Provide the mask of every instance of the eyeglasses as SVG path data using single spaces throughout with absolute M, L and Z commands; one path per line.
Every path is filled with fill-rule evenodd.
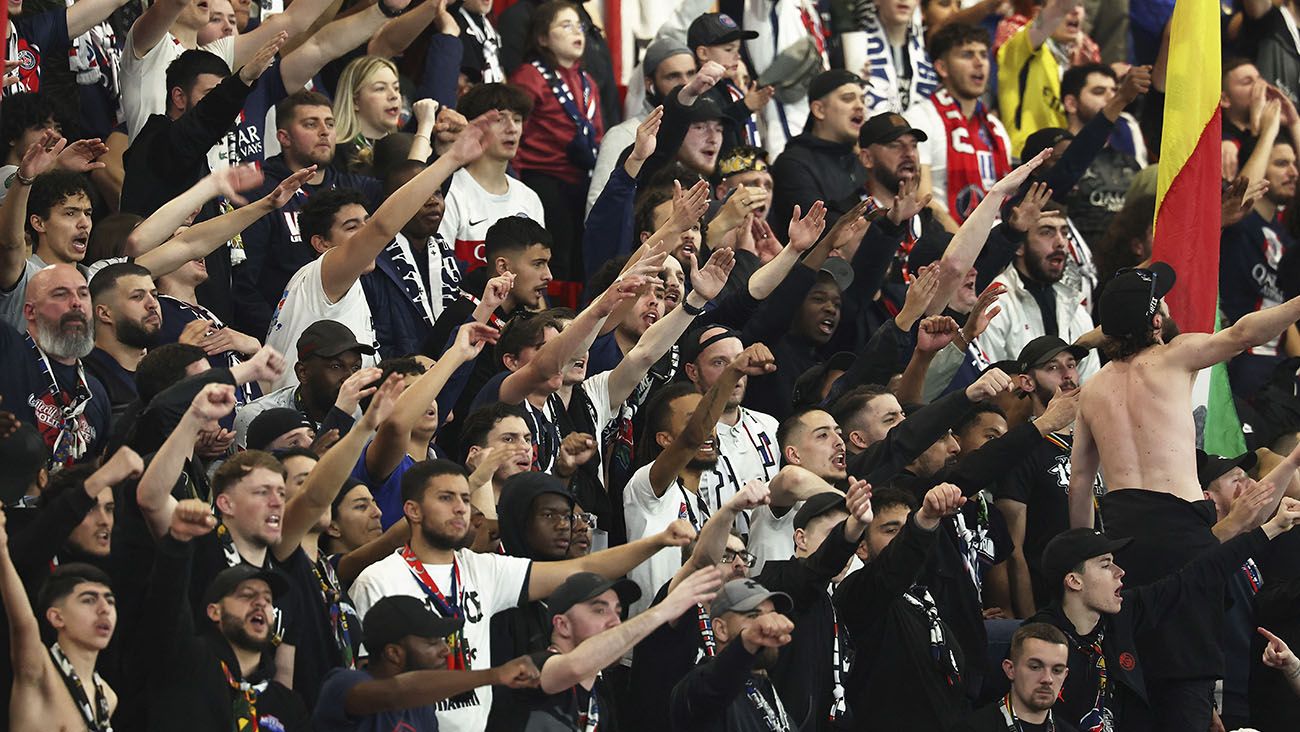
M 576 32 L 585 34 L 589 28 L 588 24 L 584 22 L 565 21 L 552 26 L 552 30 L 557 29 L 570 33 Z
M 745 566 L 751 568 L 756 565 L 756 557 L 746 551 L 737 552 L 729 550 L 725 550 L 719 563 L 722 564 L 728 564 L 733 563 L 736 559 L 740 559 Z
M 597 525 L 597 517 L 591 513 L 574 513 L 562 512 L 544 511 L 538 515 L 541 520 L 559 526 L 573 527 L 575 521 L 579 521 L 589 529 L 595 529 Z

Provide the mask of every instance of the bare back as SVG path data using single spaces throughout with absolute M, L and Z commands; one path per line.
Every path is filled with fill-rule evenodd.
M 1127 361 L 1112 361 L 1091 377 L 1082 387 L 1078 418 L 1090 433 L 1100 460 L 1100 467 L 1108 492 L 1132 488 L 1169 493 L 1189 501 L 1197 501 L 1203 498 L 1196 470 L 1196 443 L 1191 401 L 1191 391 L 1195 373 L 1169 363 L 1165 356 L 1169 346 L 1161 344 L 1149 348 Z

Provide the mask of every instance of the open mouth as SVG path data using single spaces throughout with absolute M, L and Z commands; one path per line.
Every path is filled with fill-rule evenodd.
M 110 636 L 113 632 L 114 628 L 112 623 L 105 621 L 95 622 L 94 629 L 97 634 L 104 636 Z
M 78 235 L 73 238 L 71 242 L 74 251 L 80 253 L 84 253 L 88 246 L 88 234 L 84 235 Z
M 832 318 L 826 318 L 818 321 L 817 327 L 819 332 L 824 335 L 829 335 L 833 334 L 836 324 Z
M 254 611 L 248 616 L 247 623 L 254 632 L 259 635 L 266 631 L 269 627 L 269 619 L 265 611 L 259 609 Z
M 986 81 L 986 77 L 983 75 L 973 75 L 970 80 L 974 85 L 979 86 L 983 86 Z
M 701 151 L 702 155 L 707 158 L 714 158 L 718 153 L 717 149 L 713 148 L 706 148 Z
M 865 114 L 856 113 L 850 116 L 850 120 L 851 124 L 855 127 L 860 127 L 865 121 Z
M 642 320 L 648 326 L 646 327 L 653 325 L 658 319 L 658 314 L 655 312 L 648 312 L 642 316 Z
M 683 243 L 681 249 L 682 253 L 687 256 L 692 256 L 697 253 L 698 249 L 694 243 Z
M 703 442 L 699 448 L 699 452 L 706 453 L 715 453 L 715 441 L 712 439 L 708 439 Z
M 278 514 L 271 514 L 266 518 L 265 524 L 268 528 L 274 531 L 279 531 L 281 527 L 281 516 Z
M 96 541 L 102 544 L 108 544 L 111 540 L 111 532 L 107 529 L 96 530 L 93 536 Z
M 400 114 L 401 110 L 399 106 L 392 106 L 394 107 L 389 107 L 384 110 L 385 115 L 393 118 L 397 118 Z
M 846 457 L 844 451 L 837 452 L 832 458 L 831 462 L 833 466 L 838 469 L 842 469 L 846 467 Z

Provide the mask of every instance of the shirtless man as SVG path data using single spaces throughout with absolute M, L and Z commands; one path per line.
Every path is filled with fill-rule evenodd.
M 1196 373 L 1276 337 L 1300 318 L 1300 297 L 1248 315 L 1215 334 L 1187 333 L 1164 343 L 1161 329 L 1169 315 L 1161 300 L 1174 286 L 1175 274 L 1167 264 L 1158 262 L 1148 268 L 1123 271 L 1104 288 L 1101 302 L 1102 350 L 1111 361 L 1087 381 L 1082 389 L 1071 460 L 1070 511 L 1072 527 L 1093 527 L 1093 482 L 1100 468 L 1108 491 L 1101 503 L 1101 517 L 1109 537 L 1134 539 L 1115 559 L 1126 571 L 1126 585 L 1145 585 L 1181 568 L 1188 560 L 1219 542 L 1211 532 L 1216 516 L 1212 502 L 1204 500 L 1196 472 L 1196 436 L 1190 395 Z M 1222 675 L 1223 656 L 1220 639 L 1223 617 L 1223 603 L 1189 603 L 1184 610 L 1202 632 L 1187 634 L 1182 621 L 1164 625 L 1185 629 L 1172 639 L 1157 631 L 1139 642 L 1152 709 L 1178 709 L 1180 714 L 1163 714 L 1158 729 L 1207 730 L 1211 715 L 1210 696 L 1215 677 Z M 1274 504 L 1280 499 L 1282 486 L 1277 487 Z
M 92 565 L 73 563 L 56 568 L 42 588 L 40 597 L 48 623 L 56 630 L 57 642 L 50 649 L 43 645 L 37 620 L 9 552 L 4 512 L 0 510 L 0 592 L 9 621 L 11 658 L 14 679 L 8 717 L 9 727 L 15 730 L 36 729 L 74 732 L 109 729 L 109 719 L 117 704 L 117 694 L 94 672 L 98 654 L 108 645 L 116 625 L 116 607 L 108 576 Z

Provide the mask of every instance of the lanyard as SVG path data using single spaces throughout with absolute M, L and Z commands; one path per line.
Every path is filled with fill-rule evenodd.
M 57 641 L 49 650 L 49 652 L 90 732 L 112 732 L 109 706 L 101 677 L 94 672 L 92 681 L 95 691 L 95 705 L 91 705 L 84 688 L 73 666 L 63 653 Z
M 87 381 L 84 367 L 79 359 L 77 363 L 78 381 L 75 394 L 66 396 L 58 383 L 46 355 L 37 345 L 29 333 L 24 336 L 28 346 L 36 357 L 38 367 L 49 382 L 47 390 L 53 405 L 58 411 L 58 433 L 52 444 L 50 465 L 52 470 L 56 470 L 75 460 L 84 456 L 90 447 L 81 428 L 87 424 L 83 413 L 93 396 Z
M 269 681 L 264 681 L 253 685 L 243 680 L 236 680 L 231 673 L 225 661 L 220 661 L 221 667 L 229 687 L 241 693 L 233 700 L 234 728 L 239 732 L 260 732 L 259 718 L 256 709 L 258 695 L 268 687 Z
M 312 571 L 320 586 L 321 596 L 329 615 L 334 640 L 340 652 L 343 667 L 353 669 L 355 665 L 351 641 L 351 632 L 347 615 L 342 604 L 343 594 L 333 567 L 323 556 L 311 563 Z
M 716 643 L 712 628 L 711 617 L 708 611 L 703 604 L 696 604 L 698 626 L 701 638 L 703 654 L 708 657 L 712 657 L 716 655 Z
M 499 317 L 494 310 L 488 317 L 488 324 L 499 330 L 504 329 L 506 322 Z M 461 295 L 472 303 L 476 308 L 481 302 L 479 298 L 468 292 L 462 291 Z
M 453 554 L 450 595 L 458 600 L 456 604 L 450 603 L 437 586 L 422 563 L 415 555 L 408 542 L 402 549 L 400 553 L 413 577 L 433 604 L 436 611 L 445 618 L 462 617 L 463 596 L 458 563 Z M 449 640 L 452 652 L 447 658 L 448 670 L 467 670 L 462 630 L 454 634 Z
M 903 594 L 903 599 L 921 610 L 926 616 L 929 623 L 929 630 L 932 658 L 942 669 L 949 686 L 955 686 L 963 682 L 954 652 L 946 642 L 946 635 L 934 599 L 925 586 L 915 585 Z
M 746 682 L 746 695 L 763 717 L 767 727 L 772 732 L 789 732 L 790 724 L 778 693 L 773 689 L 774 708 L 760 692 L 752 679 Z
M 1015 714 L 1011 704 L 1011 696 L 1009 692 L 1006 697 L 1000 702 L 1000 710 L 1007 725 L 1008 732 L 1024 732 L 1020 722 Z M 1051 712 L 1049 709 L 1046 721 L 1047 725 L 1046 732 L 1055 732 L 1054 720 Z
M 1086 732 L 1107 732 L 1113 728 L 1112 714 L 1108 708 L 1110 695 L 1107 666 L 1102 644 L 1104 639 L 1104 631 L 1099 628 L 1095 640 L 1088 646 L 1082 646 L 1090 656 L 1090 660 L 1097 674 L 1097 692 L 1093 708 L 1080 720 L 1079 729 Z
M 1246 578 L 1252 595 L 1257 594 L 1263 585 L 1262 574 L 1253 559 L 1248 558 L 1241 568 L 1241 570 Z
M 987 558 L 988 564 L 992 563 L 993 548 L 989 530 L 989 518 L 987 502 L 982 493 L 975 495 L 979 508 L 974 527 L 968 527 L 965 516 L 959 511 L 955 517 L 954 527 L 963 563 L 974 585 L 977 595 L 982 598 L 983 560 Z
M 833 640 L 832 677 L 833 681 L 832 698 L 832 705 L 829 716 L 831 722 L 843 718 L 847 710 L 843 680 L 849 669 L 849 663 L 846 656 L 847 648 L 841 648 L 841 630 L 833 602 L 831 608 L 833 627 Z M 828 594 L 831 587 L 828 585 Z
M 596 681 L 589 693 L 587 709 L 577 715 L 577 727 L 584 732 L 599 732 L 599 706 L 596 689 L 602 680 L 599 671 L 596 677 Z M 572 689 L 572 702 L 576 708 L 577 702 L 577 689 L 576 685 Z

